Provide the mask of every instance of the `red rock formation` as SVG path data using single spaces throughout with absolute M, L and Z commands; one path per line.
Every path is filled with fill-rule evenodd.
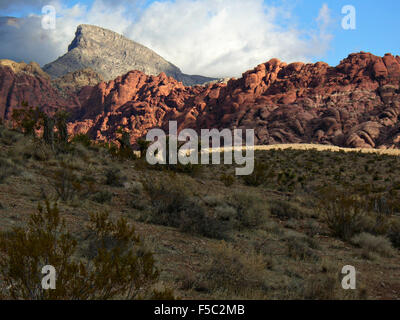
M 13 108 L 20 108 L 23 101 L 34 107 L 38 106 L 49 113 L 60 108 L 67 108 L 71 110 L 80 106 L 77 97 L 72 96 L 67 99 L 62 98 L 59 92 L 52 85 L 49 76 L 43 72 L 37 64 L 33 63 L 28 64 L 22 63 L 17 63 L 7 60 L 0 60 L 0 118 L 7 119 L 11 117 Z
M 94 138 L 101 140 L 115 139 L 115 130 L 120 126 L 127 128 L 132 134 L 132 142 L 146 134 L 149 129 L 156 127 L 167 128 L 169 120 L 177 120 L 179 129 L 192 128 L 199 130 L 205 128 L 254 128 L 256 135 L 256 142 L 260 144 L 289 143 L 320 143 L 351 147 L 370 147 L 385 148 L 400 147 L 400 125 L 398 119 L 400 112 L 400 58 L 387 54 L 383 58 L 362 52 L 357 54 L 351 54 L 336 67 L 332 67 L 322 62 L 311 64 L 297 63 L 287 64 L 275 59 L 244 73 L 240 79 L 232 79 L 225 83 L 217 83 L 206 86 L 185 87 L 179 82 L 162 73 L 158 76 L 148 76 L 138 71 L 132 71 L 107 83 L 103 82 L 93 87 L 86 86 L 80 90 L 77 97 L 71 97 L 75 104 L 81 106 L 69 128 L 71 132 L 87 132 Z M 0 77 L 1 97 L 11 91 L 2 84 L 4 80 Z M 45 103 L 61 104 L 58 97 Z M 35 96 L 45 93 L 36 90 Z M 42 82 L 47 86 L 44 80 L 36 79 Z
M 155 127 L 167 127 L 167 120 L 178 120 L 179 128 L 193 128 L 197 130 L 204 128 L 254 128 L 256 133 L 256 142 L 264 144 L 302 142 L 312 142 L 354 147 L 398 147 L 399 143 L 392 140 L 400 131 L 397 126 L 400 103 L 399 87 L 400 81 L 400 59 L 389 54 L 382 58 L 364 52 L 356 54 L 352 54 L 336 67 L 331 67 L 325 63 L 308 64 L 298 63 L 287 64 L 274 59 L 247 72 L 239 79 L 232 79 L 226 84 L 221 83 L 211 84 L 205 87 L 185 87 L 180 83 L 162 74 L 157 77 L 145 75 L 137 71 L 131 72 L 108 83 L 102 83 L 93 88 L 82 91 L 80 98 L 83 103 L 81 114 L 81 120 L 70 125 L 72 131 L 87 131 L 94 137 L 101 139 L 113 138 L 116 128 L 122 125 L 132 132 L 133 141 L 146 133 L 148 129 Z

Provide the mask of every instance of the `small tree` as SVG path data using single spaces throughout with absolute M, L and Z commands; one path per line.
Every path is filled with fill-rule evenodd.
M 44 114 L 43 117 L 43 122 L 44 126 L 43 131 L 43 139 L 45 142 L 45 143 L 49 145 L 52 150 L 54 150 L 54 132 L 55 120 L 52 118 Z
M 64 111 L 58 111 L 55 117 L 56 119 L 56 124 L 58 136 L 58 141 L 61 147 L 65 147 L 68 143 L 68 134 L 67 125 L 68 113 Z
M 143 158 L 145 157 L 150 144 L 150 141 L 145 140 L 143 139 L 139 139 L 137 142 L 137 143 L 139 147 L 140 153 L 140 157 Z
M 17 127 L 22 129 L 22 130 L 25 135 L 31 135 L 35 137 L 35 130 L 40 129 L 41 125 L 41 120 L 43 117 L 43 113 L 37 108 L 30 107 L 27 102 L 22 102 L 22 107 L 18 109 L 14 109 L 11 116 L 12 120 Z
M 120 145 L 119 150 L 117 154 L 121 159 L 134 159 L 135 157 L 132 146 L 130 140 L 130 136 L 129 132 L 126 131 L 121 128 L 120 127 L 117 131 L 117 133 L 121 136 L 116 140 L 118 141 Z

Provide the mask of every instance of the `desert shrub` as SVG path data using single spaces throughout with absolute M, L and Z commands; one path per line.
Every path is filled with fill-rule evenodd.
M 265 200 L 258 196 L 254 194 L 246 193 L 238 193 L 233 196 L 229 199 L 229 203 L 235 210 L 235 218 L 239 227 L 250 228 L 258 227 L 263 225 L 267 221 L 269 214 L 269 208 Z
M 357 196 L 343 192 L 340 192 L 335 190 L 331 190 L 330 193 L 326 192 L 325 197 L 322 201 L 319 208 L 327 224 L 333 235 L 344 240 L 350 240 L 354 235 L 363 231 L 365 224 L 365 219 L 366 215 L 365 206 Z
M 256 298 L 268 291 L 265 272 L 267 268 L 263 256 L 250 251 L 244 252 L 230 244 L 224 242 L 214 246 L 210 253 L 210 261 L 206 266 L 204 272 L 204 276 L 208 289 L 214 291 L 226 291 L 231 295 L 248 298 Z
M 255 165 L 253 173 L 249 175 L 243 176 L 243 180 L 246 185 L 250 186 L 254 186 L 256 187 L 268 181 L 267 180 L 269 172 L 269 165 L 264 163 L 258 162 L 256 162 Z
M 152 223 L 177 228 L 183 232 L 200 235 L 212 238 L 224 238 L 227 227 L 225 222 L 209 215 L 201 202 L 191 195 L 184 185 L 176 181 L 164 180 L 162 181 L 148 180 L 143 182 L 144 188 L 150 199 L 152 210 L 147 216 L 147 220 Z
M 10 156 L 19 161 L 23 163 L 28 159 L 32 159 L 38 161 L 46 161 L 52 158 L 54 154 L 53 153 L 49 146 L 40 140 L 34 140 L 30 138 L 24 138 L 19 140 L 10 151 Z
M 74 171 L 74 167 L 69 163 L 61 161 L 57 169 L 51 172 L 47 173 L 48 180 L 50 185 L 52 185 L 56 193 L 58 198 L 64 201 L 72 200 L 78 193 L 81 189 L 81 184 L 78 177 Z
M 376 198 L 369 196 L 359 196 L 349 191 L 340 191 L 336 189 L 327 189 L 322 194 L 324 195 L 319 205 L 319 210 L 322 214 L 333 235 L 345 240 L 349 240 L 355 235 L 363 232 L 367 232 L 372 234 L 379 235 L 387 234 L 390 228 L 389 213 L 381 207 L 377 207 Z
M 375 236 L 371 234 L 363 232 L 353 237 L 351 240 L 352 243 L 368 251 L 377 253 L 385 257 L 389 257 L 393 256 L 395 251 L 392 246 L 390 241 L 386 238 L 382 236 Z
M 96 193 L 92 196 L 92 200 L 101 204 L 103 204 L 112 200 L 113 195 L 111 192 L 104 190 Z
M 307 279 L 302 289 L 301 295 L 303 299 L 308 300 L 335 300 L 339 298 L 337 292 L 337 283 L 339 283 L 339 278 L 332 274 L 324 274 L 322 275 L 313 276 Z
M 105 184 L 111 186 L 118 187 L 122 187 L 125 180 L 125 179 L 121 174 L 121 170 L 118 168 L 114 167 L 112 168 L 108 168 L 105 172 L 105 178 L 106 176 Z
M 4 183 L 7 178 L 14 175 L 18 175 L 20 173 L 16 165 L 9 159 L 0 158 L 0 183 Z
M 15 131 L 6 129 L 7 128 L 2 127 L 2 129 L 0 132 L 0 142 L 8 146 L 15 144 L 21 137 L 22 136 L 21 133 L 19 133 Z
M 304 228 L 306 234 L 310 237 L 315 237 L 316 235 L 324 233 L 320 225 L 317 221 L 309 220 L 308 220 L 305 225 Z
M 222 174 L 220 177 L 220 179 L 224 184 L 226 187 L 229 187 L 233 185 L 235 181 L 235 177 L 233 175 L 227 174 Z
M 275 200 L 271 200 L 269 204 L 270 206 L 271 214 L 277 217 L 281 220 L 296 219 L 301 219 L 305 217 L 307 213 L 305 209 L 298 204 L 287 200 L 277 199 Z
M 287 243 L 288 252 L 288 256 L 296 260 L 303 261 L 317 261 L 321 258 L 310 248 L 312 247 L 317 248 L 318 246 L 316 243 L 310 242 L 310 238 L 298 237 L 292 236 L 286 239 Z
M 130 133 L 119 127 L 116 133 L 118 134 L 117 140 L 119 144 L 119 148 L 114 152 L 114 156 L 121 160 L 131 159 L 132 160 L 136 159 L 136 155 L 134 153 L 130 140 Z
M 150 145 L 150 141 L 149 141 L 142 139 L 138 139 L 137 143 L 139 147 L 140 154 L 140 158 L 144 158 L 146 155 L 148 149 Z
M 80 144 L 86 147 L 90 147 L 92 145 L 92 141 L 89 136 L 89 135 L 81 133 L 76 135 L 71 139 L 71 143 L 76 144 Z
M 27 227 L 18 227 L 9 232 L 0 234 L 0 290 L 1 298 L 15 299 L 132 299 L 141 297 L 157 281 L 159 273 L 155 266 L 154 258 L 151 253 L 142 248 L 141 242 L 135 233 L 135 229 L 122 218 L 115 222 L 111 220 L 107 214 L 97 214 L 91 216 L 90 223 L 87 228 L 88 238 L 92 244 L 92 254 L 89 259 L 77 257 L 79 251 L 78 244 L 67 228 L 65 223 L 61 218 L 57 206 L 51 206 L 47 201 L 45 209 L 39 206 L 38 211 L 30 216 Z M 42 290 L 41 285 L 41 268 L 46 265 L 51 265 L 57 270 L 56 290 Z

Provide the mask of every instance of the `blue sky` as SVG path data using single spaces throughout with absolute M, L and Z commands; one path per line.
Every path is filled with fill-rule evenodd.
M 257 29 L 257 24 L 263 24 L 269 15 L 255 17 L 256 10 L 263 11 L 259 5 L 262 0 L 244 0 L 235 7 L 232 3 L 239 3 L 241 0 L 175 0 L 181 4 L 174 4 L 173 0 L 145 0 L 98 0 L 103 2 L 110 15 L 119 4 L 124 8 L 119 19 L 126 18 L 125 25 L 119 24 L 117 18 L 114 24 L 102 14 L 101 19 L 94 19 L 94 14 L 89 12 L 75 20 L 68 20 L 84 23 L 86 19 L 91 23 L 110 28 L 150 47 L 167 59 L 189 72 L 196 72 L 209 69 L 208 74 L 213 73 L 211 68 L 215 68 L 215 73 L 227 75 L 232 71 L 228 68 L 223 66 L 221 61 L 232 64 L 237 61 L 232 73 L 260 63 L 273 55 L 289 62 L 293 60 L 324 61 L 332 65 L 336 65 L 351 52 L 367 51 L 381 56 L 388 52 L 400 55 L 400 23 L 400 1 L 396 0 L 318 0 L 265 0 L 264 5 L 269 7 L 274 6 L 281 9 L 273 22 L 264 24 L 255 36 L 249 37 L 249 31 Z M 0 0 L 0 16 L 6 15 L 23 17 L 31 13 L 40 14 L 42 5 L 55 0 L 14 1 L 14 6 L 7 5 L 5 1 Z M 211 10 L 216 15 L 221 17 L 220 21 L 199 20 L 199 24 L 186 27 L 185 22 L 194 20 L 202 12 L 194 2 L 212 6 Z M 341 26 L 341 21 L 344 16 L 341 12 L 344 5 L 353 5 L 356 10 L 356 30 L 344 30 Z M 207 48 L 197 47 L 192 51 L 186 49 L 191 46 L 197 46 L 185 32 L 192 32 L 194 37 L 204 40 L 206 31 L 196 32 L 200 24 L 206 25 L 211 40 Z M 192 67 L 193 61 L 184 56 L 203 51 L 207 55 L 214 42 L 215 46 L 215 57 L 204 58 L 197 69 Z M 78 5 L 86 5 L 89 11 L 96 0 L 58 0 L 66 9 Z M 223 46 L 229 49 L 229 43 L 236 43 L 236 47 L 240 45 L 240 39 L 245 44 L 241 51 L 230 53 L 218 46 L 218 38 Z M 65 43 L 58 39 L 54 40 L 61 47 L 54 51 L 53 56 L 58 55 L 64 51 L 67 44 L 71 39 L 67 39 Z M 229 25 L 229 18 L 223 17 L 223 3 L 232 7 L 228 13 L 236 16 L 232 18 L 232 26 Z M 328 8 L 323 29 L 317 19 L 323 7 Z M 75 26 L 63 24 L 63 33 L 71 37 Z M 164 39 L 165 32 L 170 33 L 179 30 L 173 37 Z M 190 4 L 190 9 L 185 21 L 185 6 Z M 245 52 L 255 57 L 245 60 L 243 56 Z M 213 26 L 217 26 L 216 32 L 221 33 L 216 40 Z M 223 36 L 232 37 L 225 46 Z M 282 47 L 277 49 L 280 44 L 276 37 L 282 37 Z M 174 39 L 174 48 L 169 44 Z M 265 42 L 263 37 L 272 39 Z M 4 57 L 0 48 L 0 58 Z M 264 42 L 259 47 L 257 42 Z M 302 46 L 309 46 L 306 51 Z M 252 8 L 247 11 L 246 5 Z M 226 29 L 231 31 L 225 35 Z M 243 11 L 242 17 L 238 11 Z M 316 41 L 310 41 L 314 36 Z M 291 15 L 285 17 L 286 12 Z M 171 15 L 169 19 L 164 16 Z M 130 20 L 136 22 L 131 24 Z M 155 25 L 160 21 L 160 25 Z

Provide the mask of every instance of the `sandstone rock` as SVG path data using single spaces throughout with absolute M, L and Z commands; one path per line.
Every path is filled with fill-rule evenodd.
M 167 129 L 169 120 L 177 120 L 179 129 L 192 128 L 198 131 L 205 128 L 254 128 L 257 143 L 323 143 L 347 147 L 382 148 L 400 147 L 400 124 L 398 120 L 400 113 L 400 83 L 397 77 L 399 59 L 388 55 L 382 58 L 364 52 L 350 55 L 334 68 L 324 63 L 308 64 L 296 63 L 287 65 L 275 58 L 243 74 L 242 78 L 230 80 L 226 83 L 215 83 L 204 86 L 185 87 L 175 79 L 163 73 L 157 76 L 145 74 L 139 71 L 131 71 L 111 81 L 84 87 L 75 94 L 70 95 L 71 106 L 78 110 L 68 129 L 73 133 L 84 132 L 99 140 L 114 140 L 117 127 L 122 126 L 130 130 L 133 143 L 150 129 L 156 127 Z M 35 96 L 48 94 L 39 88 L 48 88 L 55 105 L 65 105 L 65 100 L 59 98 L 46 79 L 23 73 L 24 80 L 31 84 L 27 87 L 11 86 L 18 76 L 9 67 L 3 67 L 0 76 L 0 88 L 1 98 L 11 95 L 14 106 L 33 87 L 37 87 Z

